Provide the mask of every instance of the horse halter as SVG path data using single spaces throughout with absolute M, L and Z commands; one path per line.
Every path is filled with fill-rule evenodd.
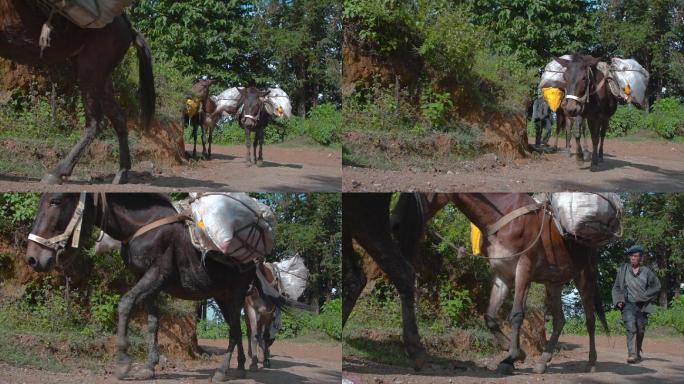
M 590 66 L 587 70 L 587 74 L 586 79 L 587 83 L 585 89 L 585 93 L 583 97 L 581 97 L 567 93 L 566 92 L 565 99 L 569 99 L 574 100 L 583 106 L 583 105 L 587 100 L 590 94 L 590 91 L 589 91 L 591 83 L 592 73 Z
M 28 234 L 28 240 L 34 242 L 58 252 L 67 248 L 67 244 L 70 237 L 73 238 L 69 247 L 77 248 L 79 243 L 83 219 L 83 215 L 85 206 L 86 196 L 86 192 L 80 192 L 79 201 L 73 214 L 65 230 L 60 234 L 47 239 L 33 233 Z

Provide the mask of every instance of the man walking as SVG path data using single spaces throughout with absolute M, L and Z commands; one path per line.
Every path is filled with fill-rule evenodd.
M 641 265 L 643 258 L 644 251 L 643 247 L 636 245 L 628 249 L 626 253 L 630 258 L 630 262 L 623 265 L 619 270 L 612 290 L 613 304 L 622 311 L 622 316 L 627 332 L 628 363 L 632 364 L 641 361 L 641 351 L 648 315 L 655 311 L 655 302 L 659 294 L 661 286 L 656 274 L 649 268 Z
M 540 95 L 534 100 L 533 107 L 532 118 L 535 128 L 535 147 L 548 146 L 548 142 L 551 134 L 552 126 L 552 112 L 546 100 Z

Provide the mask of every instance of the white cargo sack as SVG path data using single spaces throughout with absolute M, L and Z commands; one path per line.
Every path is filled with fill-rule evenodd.
M 600 246 L 604 245 L 613 239 L 622 235 L 622 228 L 621 223 L 623 212 L 623 205 L 617 193 L 596 193 L 562 192 L 560 193 L 552 193 L 550 198 L 552 210 L 566 236 L 588 246 Z
M 566 87 L 565 81 L 563 77 L 566 68 L 556 61 L 552 59 L 544 68 L 538 88 L 540 90 L 544 88 L 559 88 L 564 90 Z M 564 55 L 559 58 L 563 59 L 570 60 L 572 59 L 571 55 Z
M 635 103 L 643 106 L 646 99 L 646 91 L 650 74 L 635 60 L 631 59 L 611 58 L 611 72 L 619 87 L 619 95 L 615 95 L 620 97 L 626 101 Z M 629 89 L 630 94 L 627 94 L 626 89 Z
M 224 110 L 223 117 L 229 117 L 233 115 L 238 111 L 240 106 L 240 102 L 242 97 L 239 91 L 238 87 L 233 87 L 223 91 L 219 95 L 215 96 L 211 96 L 212 100 L 216 103 L 218 109 Z
M 259 258 L 263 258 L 273 250 L 274 242 L 276 221 L 275 216 L 269 207 L 244 193 L 209 193 L 205 194 L 191 194 L 192 200 L 191 205 L 192 216 L 197 226 L 206 236 L 210 241 L 202 246 L 217 251 L 242 263 L 247 263 Z M 230 262 L 230 260 L 210 255 L 221 262 Z
M 114 18 L 123 13 L 125 9 L 134 1 L 131 0 L 40 0 L 47 4 L 75 24 L 82 28 L 102 28 L 112 22 Z
M 292 108 L 291 103 L 289 97 L 286 92 L 279 88 L 269 88 L 270 93 L 266 96 L 266 100 L 264 106 L 267 112 L 271 116 L 287 118 L 288 119 L 292 117 Z
M 279 275 L 282 287 L 282 294 L 287 297 L 293 300 L 297 300 L 303 293 L 306 288 L 309 275 L 309 271 L 304 263 L 303 259 L 298 253 L 296 255 L 290 258 L 274 263 Z

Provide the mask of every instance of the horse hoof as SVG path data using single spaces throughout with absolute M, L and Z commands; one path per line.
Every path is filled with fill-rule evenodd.
M 586 370 L 587 373 L 595 373 L 596 371 L 596 366 L 592 364 L 593 365 L 587 365 Z
M 264 360 L 263 366 L 266 368 L 271 368 L 271 365 L 270 360 L 266 360 L 265 362 Z
M 126 184 L 128 181 L 128 171 L 126 170 L 121 170 L 116 173 L 116 174 L 112 182 L 113 185 Z
M 596 165 L 592 164 L 590 170 L 592 172 L 598 172 L 599 170 L 599 169 L 598 165 Z
M 62 179 L 54 174 L 48 173 L 41 179 L 41 183 L 46 184 L 54 185 L 58 185 L 62 184 Z
M 150 380 L 150 379 L 154 378 L 155 375 L 154 370 L 146 367 L 138 371 L 136 375 L 135 376 L 136 379 L 145 380 Z
M 242 369 L 237 369 L 236 379 L 245 379 L 246 377 L 246 370 Z
M 129 363 L 124 363 L 126 364 L 121 364 L 117 366 L 115 374 L 116 377 L 120 380 L 124 379 L 128 374 L 131 368 L 131 364 Z
M 547 366 L 546 363 L 542 362 L 537 362 L 539 363 L 536 363 L 533 369 L 534 372 L 538 374 L 543 374 L 546 370 Z
M 222 372 L 217 370 L 214 374 L 212 378 L 212 382 L 223 382 L 227 381 L 227 377 L 226 377 L 225 373 Z
M 256 372 L 258 370 L 258 366 L 257 363 L 251 363 L 249 367 L 249 370 L 252 372 Z M 266 364 L 263 365 L 266 366 Z
M 512 364 L 506 363 L 500 363 L 498 367 L 497 368 L 497 372 L 504 375 L 512 375 L 513 373 L 514 368 Z
M 256 162 L 256 166 L 258 167 L 262 167 L 263 165 L 263 160 L 259 160 Z

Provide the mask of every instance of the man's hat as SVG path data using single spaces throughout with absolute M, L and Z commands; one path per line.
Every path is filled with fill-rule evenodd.
M 639 253 L 643 256 L 644 252 L 645 254 L 644 248 L 640 245 L 635 245 L 626 250 L 626 254 L 628 254 L 630 255 L 634 253 Z

